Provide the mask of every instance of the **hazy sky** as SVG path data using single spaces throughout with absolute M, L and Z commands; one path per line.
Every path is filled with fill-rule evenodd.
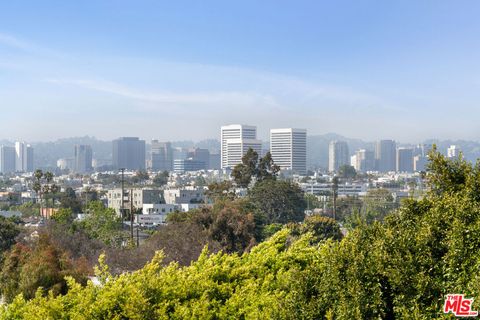
M 120 136 L 136 136 L 166 140 L 218 138 L 221 124 L 240 123 L 257 125 L 260 138 L 266 139 L 271 127 L 305 127 L 310 135 L 331 132 L 364 139 L 392 138 L 405 142 L 416 142 L 427 138 L 480 139 L 480 1 L 383 1 L 318 1 L 224 1 L 151 1 L 133 0 L 31 1 L 0 1 L 0 139 L 49 140 L 61 137 L 93 135 L 101 139 L 111 139 Z

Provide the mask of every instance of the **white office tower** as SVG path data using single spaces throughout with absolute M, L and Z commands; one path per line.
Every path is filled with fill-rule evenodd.
M 234 124 L 234 125 L 221 126 L 221 168 L 232 168 L 236 165 L 241 163 L 243 155 L 251 148 L 261 155 L 262 147 L 261 141 L 256 139 L 256 127 L 246 125 Z
M 355 167 L 353 168 L 357 171 L 359 171 L 359 169 L 357 161 L 357 154 L 355 154 L 350 157 L 350 166 Z
M 15 170 L 18 172 L 33 172 L 33 149 L 30 145 L 23 142 L 16 142 L 15 145 Z
M 270 129 L 270 150 L 274 163 L 280 166 L 281 170 L 290 170 L 294 173 L 302 174 L 302 175 L 306 173 L 306 129 L 283 128 L 285 129 Z
M 461 151 L 459 147 L 455 145 L 451 145 L 447 150 L 447 154 L 448 158 L 454 158 L 458 157 Z
M 337 172 L 340 167 L 344 165 L 350 165 L 350 159 L 348 147 L 347 143 L 343 141 L 335 141 L 330 141 L 329 150 L 329 172 Z

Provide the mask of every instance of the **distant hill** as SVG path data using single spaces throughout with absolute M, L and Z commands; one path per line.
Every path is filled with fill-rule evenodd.
M 350 156 L 354 154 L 356 150 L 361 149 L 367 149 L 374 150 L 374 142 L 366 142 L 362 140 L 349 138 L 339 135 L 335 133 L 328 133 L 323 135 L 315 135 L 307 137 L 307 167 L 312 168 L 328 168 L 328 155 L 329 143 L 333 140 L 338 140 L 347 142 L 349 149 Z
M 191 141 L 193 140 L 176 141 L 172 142 L 172 147 L 191 148 L 196 147 L 210 150 L 211 153 L 220 153 L 221 146 L 220 145 L 220 141 L 216 139 L 206 139 L 197 142 Z
M 459 147 L 462 152 L 464 156 L 468 161 L 475 162 L 480 158 L 480 142 L 475 141 L 461 140 L 440 140 L 430 139 L 425 141 L 425 143 L 436 144 L 437 148 L 441 153 L 446 154 L 448 149 L 451 145 L 455 145 L 459 146 Z
M 35 167 L 44 168 L 49 168 L 56 167 L 57 160 L 61 158 L 73 158 L 74 154 L 74 146 L 77 144 L 91 145 L 94 159 L 98 159 L 111 161 L 112 155 L 112 145 L 111 141 L 105 141 L 99 140 L 94 137 L 84 136 L 86 137 L 76 137 L 60 139 L 52 142 L 37 142 L 31 143 L 34 148 L 34 155 Z
M 312 168 L 328 168 L 328 147 L 331 140 L 340 140 L 348 143 L 350 155 L 354 154 L 356 150 L 363 149 L 374 150 L 375 142 L 367 142 L 359 139 L 349 138 L 334 133 L 330 133 L 322 135 L 307 136 L 307 167 Z M 418 143 L 432 144 L 436 144 L 437 150 L 446 155 L 448 147 L 451 145 L 455 145 L 459 146 L 467 160 L 473 162 L 480 158 L 480 142 L 463 140 L 441 140 L 429 139 Z M 409 144 L 401 143 L 402 146 L 413 146 L 416 144 Z
M 82 144 L 91 145 L 94 159 L 102 160 L 102 162 L 110 162 L 112 158 L 112 141 L 105 141 L 96 139 L 95 137 L 86 136 L 84 137 L 77 137 L 65 138 L 50 142 L 37 142 L 31 143 L 34 148 L 34 166 L 40 168 L 54 168 L 58 159 L 63 158 L 72 158 L 74 155 L 74 146 L 77 144 Z M 213 139 L 206 139 L 198 142 L 190 141 L 182 141 L 172 142 L 172 146 L 177 147 L 191 148 L 194 147 L 206 148 L 213 152 L 220 153 L 220 141 Z M 0 140 L 1 144 L 6 145 L 12 145 L 15 143 L 5 140 Z M 150 150 L 150 145 L 148 140 L 147 142 L 146 148 L 147 154 Z

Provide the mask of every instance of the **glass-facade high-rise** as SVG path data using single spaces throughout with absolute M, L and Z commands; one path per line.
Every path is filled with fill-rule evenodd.
M 129 170 L 145 170 L 145 141 L 141 140 L 137 137 L 123 137 L 113 141 L 113 151 L 112 149 L 113 157 L 113 167 L 118 170 L 123 168 Z

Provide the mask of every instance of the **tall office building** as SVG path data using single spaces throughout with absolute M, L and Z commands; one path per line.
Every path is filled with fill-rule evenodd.
M 188 158 L 188 152 L 189 152 L 187 148 L 181 147 L 176 147 L 174 148 L 173 149 L 173 160 L 183 160 Z
M 291 170 L 296 173 L 302 174 L 306 174 L 306 154 L 307 150 L 306 137 L 306 129 L 283 128 L 285 129 L 270 129 L 270 153 L 275 164 L 279 165 L 282 170 Z
M 355 154 L 350 157 L 350 166 L 355 167 L 353 168 L 357 171 L 359 171 L 359 169 L 357 161 L 357 154 Z
M 93 156 L 92 150 L 90 145 L 75 145 L 74 156 L 74 171 L 77 173 L 85 173 L 93 171 L 92 162 L 92 154 Z
M 34 151 L 33 147 L 28 144 L 25 147 L 25 152 L 26 158 L 24 164 L 24 171 L 27 172 L 33 172 L 34 170 Z
M 18 142 L 18 140 L 15 144 L 15 170 L 18 172 L 33 172 L 33 147 L 32 147 L 24 142 Z
M 413 150 L 414 149 L 410 148 L 399 147 L 398 149 L 397 147 L 396 158 L 396 171 L 399 172 L 413 172 L 414 167 L 413 156 Z
M 376 142 L 375 149 L 375 153 L 376 169 L 380 172 L 388 172 L 396 170 L 396 144 L 394 140 L 381 140 Z
M 141 140 L 137 137 L 123 137 L 113 141 L 113 168 L 118 169 L 124 168 L 128 170 L 145 170 L 145 141 Z
M 251 148 L 261 155 L 262 149 L 262 145 L 260 140 L 257 140 L 256 133 L 256 127 L 246 125 L 234 124 L 234 125 L 221 126 L 221 168 L 232 168 L 236 165 L 241 163 L 243 155 Z
M 207 170 L 210 166 L 210 152 L 208 149 L 200 148 L 194 148 L 189 150 L 188 155 L 188 159 L 201 163 L 204 163 L 204 168 L 200 169 L 201 171 L 202 169 Z
M 1 146 L 0 151 L 0 172 L 5 173 L 11 173 L 16 171 L 15 160 L 16 162 L 16 155 L 15 148 L 13 147 L 5 146 Z
M 193 158 L 190 158 L 186 159 L 175 159 L 174 162 L 174 172 L 179 173 L 184 173 L 189 171 L 193 171 L 206 170 L 205 162 L 192 159 Z
M 461 151 L 459 147 L 455 145 L 451 145 L 447 150 L 447 157 L 450 158 L 454 158 L 458 157 Z
M 19 141 L 15 142 L 15 170 L 18 172 L 23 172 L 23 164 L 25 156 L 24 143 L 22 142 L 17 142 Z
M 209 159 L 209 165 L 208 169 L 210 169 L 217 170 L 221 168 L 221 155 L 217 153 L 211 153 Z
M 355 161 L 356 161 L 356 165 L 354 166 L 357 171 L 364 172 L 371 171 L 375 170 L 375 161 L 374 152 L 370 150 L 361 149 L 356 152 L 356 156 Z
M 329 166 L 328 168 L 330 172 L 337 172 L 340 167 L 344 165 L 350 165 L 350 159 L 348 145 L 345 141 L 337 141 L 335 140 L 330 142 L 329 147 Z
M 173 171 L 173 150 L 170 142 L 160 142 L 157 140 L 152 140 L 151 147 L 151 162 L 152 170 L 157 171 Z

